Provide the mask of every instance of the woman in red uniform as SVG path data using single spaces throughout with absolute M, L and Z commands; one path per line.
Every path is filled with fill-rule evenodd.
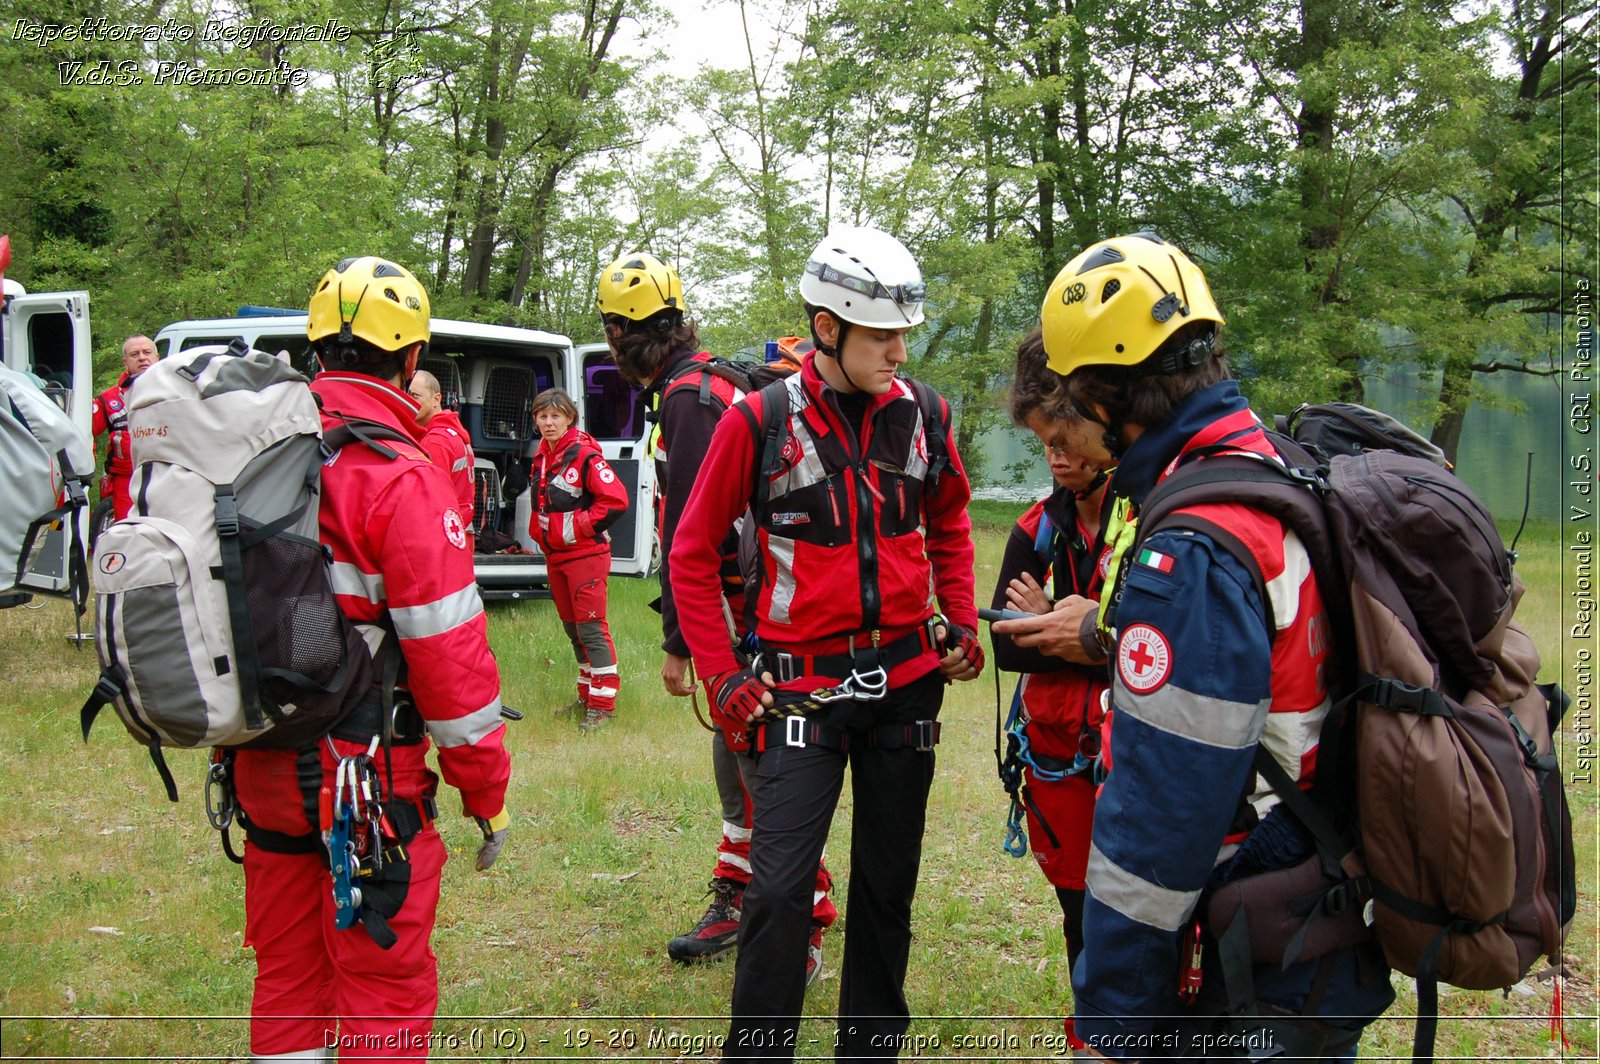
M 580 726 L 585 732 L 607 724 L 614 713 L 620 684 L 615 649 L 606 618 L 607 582 L 611 559 L 610 540 L 606 530 L 628 510 L 627 491 L 604 459 L 596 440 L 575 427 L 578 410 L 569 395 L 560 388 L 549 388 L 534 398 L 533 411 L 541 442 L 532 461 L 535 513 L 528 532 L 547 556 L 549 584 L 558 615 L 573 646 L 579 666 L 577 693 L 586 715 Z
M 1075 664 L 1033 648 L 1019 647 L 1007 636 L 992 634 L 997 668 L 1022 674 L 1018 687 L 1022 786 L 1017 795 L 1027 815 L 1027 841 L 1061 905 L 1069 967 L 1081 951 L 1085 881 L 1095 800 L 1094 763 L 1100 748 L 1101 696 L 1108 685 L 1106 665 Z M 1040 329 L 1035 329 L 1019 346 L 1010 402 L 1013 421 L 1032 430 L 1044 446 L 1056 490 L 1025 512 L 1010 534 L 993 596 L 992 606 L 1034 613 L 1050 612 L 1054 601 L 1071 594 L 1098 599 L 1105 572 L 1105 553 L 1101 537 L 1101 503 L 1111 457 L 1099 439 L 1100 428 L 1082 420 L 1069 407 L 1059 408 L 1052 400 L 1058 378 L 1048 370 Z

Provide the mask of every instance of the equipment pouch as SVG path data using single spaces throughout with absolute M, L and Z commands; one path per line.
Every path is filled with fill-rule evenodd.
M 1366 899 L 1358 894 L 1353 880 L 1337 880 L 1326 875 L 1317 856 L 1313 855 L 1290 867 L 1229 881 L 1212 895 L 1207 906 L 1207 926 L 1219 940 L 1242 908 L 1248 913 L 1251 962 L 1262 964 L 1290 965 L 1361 943 L 1371 937 L 1371 930 L 1362 917 Z

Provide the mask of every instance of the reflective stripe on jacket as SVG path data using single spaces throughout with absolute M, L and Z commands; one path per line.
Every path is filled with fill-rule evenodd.
M 384 442 L 400 456 L 392 461 L 359 444 L 344 447 L 323 467 L 319 537 L 332 553 L 332 583 L 342 610 L 374 645 L 384 638 L 383 621 L 393 626 L 406 667 L 405 682 L 438 750 L 438 760 L 446 782 L 460 790 L 468 813 L 489 818 L 503 810 L 511 763 L 503 742 L 498 669 L 487 640 L 486 619 L 466 547 L 469 528 L 445 472 L 431 463 L 419 447 Z M 419 438 L 415 404 L 397 388 L 362 374 L 322 373 L 311 386 L 322 401 L 324 431 L 339 425 L 342 416 L 380 422 Z M 427 745 L 395 748 L 395 757 L 422 757 Z

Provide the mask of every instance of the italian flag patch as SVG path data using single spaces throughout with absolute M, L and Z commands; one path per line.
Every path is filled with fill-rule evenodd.
M 1138 559 L 1138 564 L 1154 568 L 1165 574 L 1171 572 L 1174 564 L 1174 559 L 1170 556 L 1148 548 L 1142 550 Z

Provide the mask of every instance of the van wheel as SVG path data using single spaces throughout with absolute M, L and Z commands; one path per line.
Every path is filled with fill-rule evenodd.
M 649 564 L 645 576 L 649 577 L 660 571 L 662 560 L 662 549 L 659 534 L 653 529 L 651 539 L 651 548 Z

